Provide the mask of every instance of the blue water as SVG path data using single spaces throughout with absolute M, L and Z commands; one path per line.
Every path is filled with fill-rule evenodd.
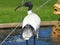
M 36 39 L 36 45 L 55 45 L 55 44 L 52 39 L 51 37 L 52 27 L 41 27 L 39 31 L 39 37 L 40 38 Z M 26 45 L 25 42 L 26 41 L 20 38 L 21 36 L 22 35 L 17 35 L 15 36 L 11 36 L 2 44 L 5 45 Z M 29 41 L 29 45 L 33 45 L 33 42 L 34 40 L 32 36 L 31 39 Z

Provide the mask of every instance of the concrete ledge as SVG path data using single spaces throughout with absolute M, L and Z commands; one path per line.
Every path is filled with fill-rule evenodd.
M 14 35 L 20 34 L 21 30 L 22 31 L 20 28 L 22 25 L 22 23 L 3 23 L 5 24 L 0 24 L 0 35 L 7 36 L 14 28 L 15 27 L 18 25 L 19 25 L 19 29 L 18 27 L 16 31 L 11 34 Z M 42 21 L 41 24 L 41 26 L 45 26 L 54 25 L 58 23 L 58 21 Z
M 42 26 L 54 25 L 58 23 L 58 21 L 42 21 L 41 23 L 41 27 Z
M 21 27 L 22 25 L 22 23 L 3 23 L 5 24 L 0 24 L 0 28 L 4 28 L 15 27 L 18 25 Z M 41 23 L 41 27 L 42 26 L 54 25 L 58 23 L 58 21 L 42 21 Z

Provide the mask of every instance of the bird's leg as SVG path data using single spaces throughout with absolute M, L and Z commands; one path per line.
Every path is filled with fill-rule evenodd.
M 26 45 L 28 45 L 28 40 L 26 40 Z
M 36 45 L 36 36 L 34 36 L 34 45 Z
M 38 32 L 37 34 L 37 40 L 38 38 Z
M 38 35 L 39 30 L 38 32 L 37 30 L 37 36 L 36 34 L 37 40 L 39 38 Z
M 35 30 L 32 31 L 34 36 L 36 36 L 37 40 L 38 38 L 38 31 L 33 31 Z

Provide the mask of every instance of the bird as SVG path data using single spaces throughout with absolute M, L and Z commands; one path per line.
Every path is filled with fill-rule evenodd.
M 35 40 L 37 36 L 38 39 L 38 33 L 40 26 L 41 22 L 41 18 L 36 14 L 32 11 L 33 5 L 31 2 L 32 1 L 29 1 L 23 4 L 24 5 L 18 6 L 15 10 L 15 11 L 20 7 L 28 7 L 28 9 L 27 14 L 23 20 L 22 25 L 22 31 L 23 29 L 22 35 L 23 39 L 26 40 L 27 43 L 28 41 L 32 36 L 34 36 L 34 42 L 37 42 Z M 33 44 L 35 45 L 35 43 Z M 28 45 L 29 44 L 27 44 L 27 45 Z

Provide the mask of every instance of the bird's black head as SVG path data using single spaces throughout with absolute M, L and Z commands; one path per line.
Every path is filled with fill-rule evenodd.
M 30 2 L 28 2 L 23 5 L 30 8 L 27 9 L 30 10 L 31 10 L 33 6 L 34 5 Z
M 20 7 L 24 7 L 22 6 L 28 7 L 28 10 L 31 10 L 33 6 L 33 5 L 30 1 L 23 4 L 24 5 L 18 6 L 15 10 L 15 11 Z

